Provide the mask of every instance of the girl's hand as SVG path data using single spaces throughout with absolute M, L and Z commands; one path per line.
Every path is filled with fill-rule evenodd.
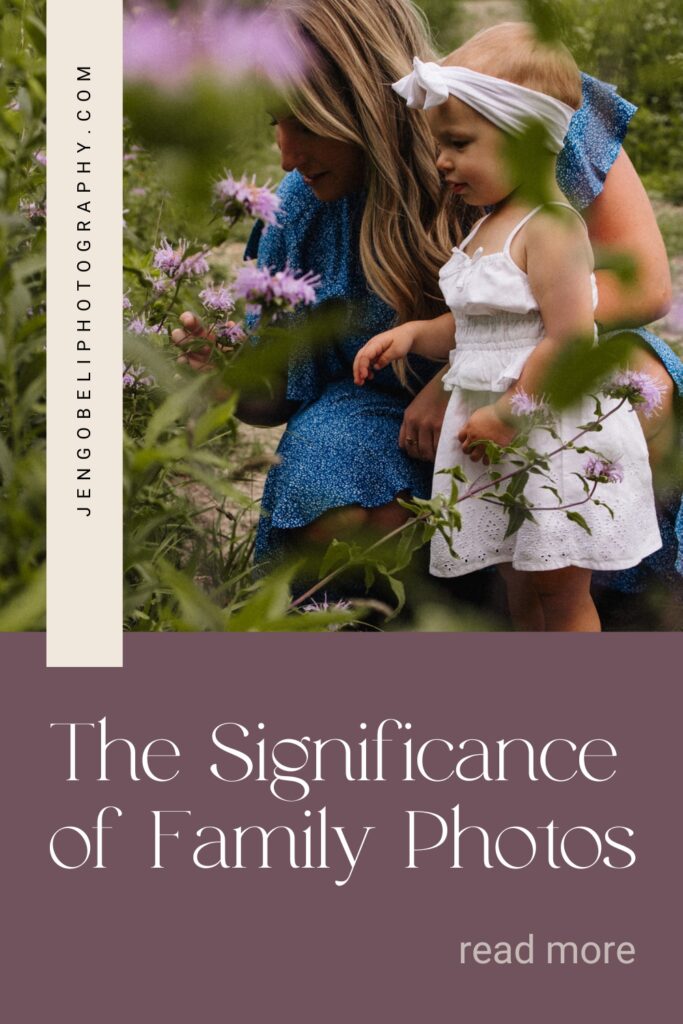
M 374 375 L 373 371 L 380 370 L 392 362 L 405 357 L 410 351 L 415 340 L 416 328 L 416 323 L 407 323 L 377 335 L 368 341 L 359 351 L 354 359 L 353 370 L 354 383 L 362 387 L 366 380 L 371 380 Z
M 464 452 L 475 462 L 479 461 L 485 456 L 485 446 L 477 442 L 491 441 L 501 446 L 509 445 L 515 437 L 517 430 L 514 425 L 504 421 L 498 413 L 494 405 L 490 405 L 482 407 L 474 412 L 458 434 L 458 439 L 462 446 Z

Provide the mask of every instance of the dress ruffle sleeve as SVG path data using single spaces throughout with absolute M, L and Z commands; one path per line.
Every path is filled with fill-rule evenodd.
M 581 76 L 583 81 L 583 103 L 572 119 L 563 149 L 558 158 L 557 167 L 557 180 L 560 187 L 571 203 L 580 210 L 589 206 L 602 191 L 606 176 L 619 153 L 630 122 L 637 108 L 618 94 L 615 87 L 585 74 Z

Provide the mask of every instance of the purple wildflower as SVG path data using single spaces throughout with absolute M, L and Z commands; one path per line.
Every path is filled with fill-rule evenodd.
M 203 9 L 189 5 L 173 13 L 156 8 L 142 9 L 134 15 L 126 15 L 124 22 L 124 70 L 127 78 L 150 81 L 165 91 L 179 90 L 195 75 L 209 75 L 232 82 L 248 74 L 258 74 L 279 86 L 299 78 L 306 62 L 306 53 L 288 30 L 286 18 L 274 11 L 220 10 L 216 4 L 206 4 Z
M 549 417 L 550 413 L 548 406 L 544 399 L 533 395 L 529 395 L 524 389 L 518 387 L 511 397 L 510 402 L 511 412 L 516 416 L 528 418 L 537 417 L 541 415 L 545 417 Z
M 24 214 L 31 223 L 36 224 L 46 219 L 46 205 L 22 199 L 19 204 L 20 211 Z
M 47 160 L 45 152 L 41 150 L 37 150 L 33 155 L 36 162 L 43 166 L 46 166 Z
M 259 268 L 255 266 L 247 266 L 238 271 L 235 282 L 235 293 L 237 297 L 244 298 L 250 301 L 255 295 L 263 296 L 270 286 L 271 277 L 270 270 Z
M 167 279 L 163 278 L 156 278 L 152 283 L 153 291 L 157 294 L 162 294 L 166 292 L 171 286 L 171 282 Z
M 201 276 L 209 271 L 209 266 L 204 252 L 200 252 L 186 258 L 180 266 L 179 275 L 190 275 Z
M 246 338 L 246 334 L 241 324 L 236 323 L 216 325 L 215 331 L 216 335 L 221 341 L 236 345 L 242 343 Z
M 648 374 L 631 370 L 625 370 L 616 374 L 603 390 L 610 397 L 620 399 L 627 398 L 633 406 L 640 406 L 645 416 L 650 418 L 661 406 L 664 387 Z
M 271 191 L 267 182 L 265 186 L 260 187 L 256 185 L 254 176 L 250 181 L 244 176 L 238 181 L 229 173 L 227 177 L 218 182 L 214 188 L 217 201 L 220 205 L 223 216 L 233 221 L 246 214 L 260 219 L 266 224 L 277 225 L 277 214 L 281 205 L 279 197 Z
M 321 602 L 312 599 L 301 607 L 301 612 L 308 614 L 311 613 L 344 613 L 352 610 L 352 606 L 350 602 L 344 600 L 340 600 L 333 602 L 329 601 L 327 594 L 323 594 Z M 332 623 L 327 626 L 327 631 L 338 631 L 343 628 L 344 623 Z
M 266 268 L 248 267 L 239 271 L 235 280 L 234 291 L 236 297 L 245 299 L 249 307 L 261 307 L 260 311 L 266 310 L 273 315 L 292 312 L 297 306 L 313 304 L 315 300 L 315 291 L 320 282 L 320 277 L 310 272 L 300 276 L 287 267 L 283 270 L 274 273 Z
M 300 609 L 304 612 L 317 612 L 340 611 L 346 611 L 351 610 L 351 606 L 350 602 L 343 600 L 339 600 L 335 602 L 330 602 L 325 592 L 320 602 L 312 599 Z
M 126 324 L 126 328 L 129 333 L 140 335 L 147 333 L 147 326 L 144 317 L 135 317 Z
M 19 102 L 16 98 L 12 98 L 5 106 L 5 109 L 15 112 L 20 111 L 21 107 Z
M 204 251 L 184 258 L 188 243 L 181 239 L 175 250 L 167 239 L 163 239 L 161 246 L 154 248 L 153 266 L 169 276 L 175 278 L 192 275 L 199 276 L 208 272 L 209 268 Z
M 267 224 L 273 225 L 277 224 L 277 213 L 281 206 L 281 201 L 279 197 L 269 189 L 267 185 L 255 190 L 251 200 L 252 212 L 254 216 Z
M 137 187 L 131 189 L 129 193 L 131 197 L 144 197 L 147 193 L 147 189 L 143 187 Z
M 199 297 L 206 309 L 223 313 L 228 313 L 234 308 L 234 302 L 231 293 L 225 286 L 212 286 L 206 288 L 200 292 Z
M 175 275 L 181 265 L 185 249 L 182 244 L 178 249 L 174 250 L 168 241 L 164 239 L 161 245 L 153 250 L 154 254 L 153 266 L 170 276 Z
M 132 304 L 128 296 L 124 294 L 122 300 L 122 307 L 124 311 L 132 309 Z
M 138 367 L 124 363 L 123 368 L 122 383 L 124 388 L 154 387 L 156 383 L 155 378 L 143 367 Z
M 320 277 L 310 272 L 300 277 L 296 277 L 288 269 L 275 275 L 275 296 L 284 300 L 286 305 L 294 307 L 300 304 L 309 305 L 315 303 L 315 290 L 320 282 Z
M 619 483 L 623 481 L 624 477 L 624 470 L 620 463 L 616 461 L 611 461 L 598 456 L 590 456 L 584 465 L 583 472 L 586 478 L 601 483 Z

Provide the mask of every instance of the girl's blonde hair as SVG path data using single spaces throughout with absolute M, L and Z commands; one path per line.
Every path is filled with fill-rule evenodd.
M 409 111 L 390 85 L 410 70 L 413 55 L 433 60 L 433 53 L 424 17 L 408 0 L 275 0 L 275 6 L 287 14 L 296 41 L 312 56 L 306 76 L 288 102 L 293 115 L 313 133 L 359 147 L 365 153 L 367 196 L 360 231 L 360 255 L 362 267 L 370 288 L 396 312 L 398 321 L 431 317 L 445 309 L 438 287 L 438 271 L 454 242 L 454 217 L 445 207 L 435 160 L 435 147 L 425 118 L 419 112 Z
M 539 91 L 560 100 L 575 109 L 580 108 L 582 101 L 582 88 L 580 72 L 570 52 L 561 43 L 546 43 L 538 39 L 532 26 L 526 23 L 506 22 L 479 32 L 448 56 L 442 63 L 446 66 L 460 66 Z

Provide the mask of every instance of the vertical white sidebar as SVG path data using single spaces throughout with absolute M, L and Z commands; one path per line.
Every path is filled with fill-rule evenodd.
M 47 522 L 47 664 L 51 667 L 117 667 L 122 665 L 122 450 L 121 401 L 122 334 L 121 327 L 122 221 L 122 0 L 48 0 L 47 199 L 48 221 L 47 253 L 48 369 Z

